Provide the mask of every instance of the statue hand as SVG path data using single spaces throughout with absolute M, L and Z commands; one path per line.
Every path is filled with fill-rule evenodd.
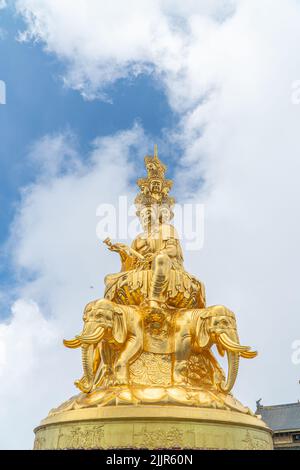
M 149 262 L 153 261 L 154 257 L 155 257 L 155 253 L 154 253 L 148 252 L 150 253 L 146 253 L 144 256 L 145 261 Z
M 126 244 L 120 243 L 115 243 L 114 246 L 115 247 L 117 251 L 122 251 L 120 250 L 128 252 L 129 248 Z
M 129 247 L 127 245 L 120 243 L 114 243 L 116 244 L 112 244 L 108 245 L 109 250 L 112 251 L 119 252 L 123 252 L 128 253 Z

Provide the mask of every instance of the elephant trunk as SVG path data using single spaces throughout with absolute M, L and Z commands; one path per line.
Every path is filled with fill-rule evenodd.
M 63 340 L 66 347 L 72 348 L 76 348 L 81 346 L 82 350 L 82 360 L 83 374 L 82 378 L 76 381 L 75 384 L 83 393 L 88 393 L 92 390 L 94 383 L 94 353 L 96 345 L 103 339 L 106 330 L 95 321 L 86 321 L 83 329 L 82 333 L 71 340 Z
M 84 374 L 80 380 L 75 382 L 75 384 L 81 391 L 85 393 L 89 393 L 92 389 L 94 384 L 94 353 L 95 345 L 99 343 L 102 339 L 105 332 L 104 328 L 100 326 L 94 322 L 86 322 L 82 334 L 78 338 L 80 339 L 82 346 L 82 365 Z
M 237 377 L 239 366 L 239 360 L 240 356 L 247 358 L 252 358 L 257 355 L 257 351 L 250 351 L 251 348 L 248 346 L 244 346 L 239 343 L 239 339 L 235 329 L 230 331 L 230 336 L 226 333 L 221 333 L 218 337 L 218 342 L 220 343 L 221 347 L 225 349 L 227 353 L 228 365 L 228 370 L 227 379 L 221 383 L 220 387 L 223 392 L 228 393 L 230 392 L 234 385 Z
M 82 392 L 87 393 L 91 391 L 93 384 L 93 363 L 94 347 L 91 343 L 90 345 L 84 344 L 82 347 L 82 364 L 84 373 L 82 378 L 74 383 Z
M 84 374 L 91 382 L 93 375 L 93 345 L 87 345 L 82 348 L 82 363 Z

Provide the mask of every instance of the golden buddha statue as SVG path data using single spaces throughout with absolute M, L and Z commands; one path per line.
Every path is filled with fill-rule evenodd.
M 123 244 L 117 243 L 113 245 L 109 239 L 105 240 L 110 250 L 119 252 L 122 262 L 121 273 L 106 276 L 105 281 L 106 288 L 105 293 L 106 298 L 118 304 L 133 305 L 144 305 L 148 304 L 153 308 L 164 305 L 172 308 L 205 308 L 205 294 L 204 285 L 193 276 L 186 272 L 183 265 L 183 256 L 179 238 L 174 226 L 169 223 L 173 215 L 172 208 L 175 200 L 167 195 L 172 183 L 164 178 L 165 167 L 154 154 L 153 160 L 146 156 L 146 167 L 148 171 L 148 179 L 138 180 L 138 184 L 142 187 L 141 193 L 136 197 L 137 213 L 144 231 L 136 237 L 130 248 Z
M 81 348 L 83 375 L 75 384 L 81 392 L 50 412 L 37 431 L 36 448 L 56 448 L 79 448 L 78 439 L 85 439 L 85 448 L 138 447 L 162 447 L 162 442 L 151 444 L 151 436 L 169 436 L 169 447 L 220 448 L 271 448 L 270 431 L 250 410 L 233 397 L 231 392 L 237 377 L 240 357 L 253 358 L 258 354 L 249 347 L 240 344 L 234 312 L 222 305 L 206 306 L 204 284 L 184 270 L 182 250 L 176 228 L 171 224 L 175 200 L 168 195 L 173 183 L 165 178 L 166 167 L 159 160 L 155 146 L 154 156 L 144 157 L 148 176 L 137 181 L 140 191 L 135 200 L 138 215 L 143 230 L 129 246 L 122 243 L 112 243 L 108 237 L 104 242 L 110 250 L 119 253 L 121 261 L 121 272 L 105 276 L 105 297 L 88 303 L 83 314 L 83 331 L 73 339 L 63 341 L 68 348 Z M 220 357 L 226 355 L 229 360 L 226 375 L 212 350 L 214 345 Z M 230 442 L 214 439 L 220 430 L 229 431 Z M 65 427 L 74 431 L 75 422 L 79 433 L 75 445 Z M 196 428 L 211 437 L 212 444 L 204 442 Z M 94 433 L 90 420 L 99 424 Z M 117 420 L 123 432 L 115 427 Z M 144 424 L 143 432 L 140 427 L 141 419 Z

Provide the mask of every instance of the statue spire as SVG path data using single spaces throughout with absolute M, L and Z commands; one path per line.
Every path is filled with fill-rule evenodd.
M 148 155 L 144 159 L 147 172 L 147 177 L 138 179 L 137 184 L 140 189 L 140 193 L 136 196 L 135 203 L 139 212 L 142 206 L 147 206 L 156 205 L 168 207 L 172 214 L 172 209 L 175 203 L 175 199 L 168 194 L 172 187 L 173 183 L 172 181 L 165 178 L 165 174 L 167 167 L 160 160 L 158 156 L 158 147 L 156 143 L 154 146 L 154 156 Z

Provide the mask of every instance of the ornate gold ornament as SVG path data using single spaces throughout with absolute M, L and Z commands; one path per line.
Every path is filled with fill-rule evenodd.
M 252 359 L 258 354 L 239 342 L 235 314 L 224 305 L 206 306 L 204 284 L 184 269 L 181 245 L 175 228 L 170 222 L 175 201 L 169 194 L 173 182 L 165 179 L 166 166 L 160 162 L 155 145 L 154 156 L 144 157 L 148 176 L 137 181 L 140 191 L 135 201 L 143 232 L 137 236 L 130 246 L 105 240 L 108 249 L 120 254 L 121 272 L 105 276 L 105 297 L 88 303 L 84 310 L 82 332 L 64 343 L 67 348 L 81 348 L 83 376 L 74 383 L 81 392 L 50 412 L 48 417 L 37 430 L 36 448 L 78 448 L 83 439 L 90 444 L 85 447 L 141 447 L 140 439 L 151 447 L 161 447 L 158 436 L 176 446 L 240 448 L 255 447 L 259 438 L 266 449 L 272 447 L 269 429 L 230 393 L 237 378 L 240 358 Z M 228 356 L 228 370 L 226 375 L 212 350 L 213 345 L 220 356 Z M 222 428 L 224 433 L 221 440 L 216 437 Z M 113 423 L 123 416 L 117 427 Z M 98 419 L 101 427 L 93 426 Z M 210 423 L 216 422 L 215 429 Z M 243 429 L 244 435 L 237 430 Z

